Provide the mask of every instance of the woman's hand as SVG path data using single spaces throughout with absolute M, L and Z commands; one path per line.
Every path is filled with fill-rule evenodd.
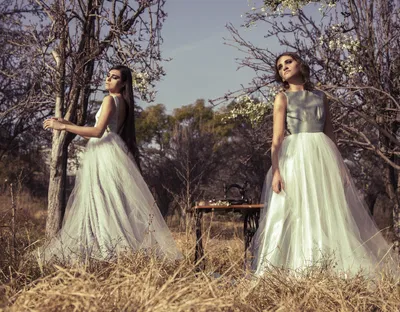
M 61 118 L 48 118 L 50 119 L 46 119 L 43 123 L 43 127 L 46 131 L 48 129 L 61 130 L 65 130 L 65 125 L 69 123 L 69 122 Z
M 275 171 L 274 176 L 273 174 L 272 184 L 272 188 L 274 192 L 278 194 L 283 190 L 284 190 L 284 183 L 279 171 Z
M 76 125 L 75 124 L 69 121 L 64 119 L 65 118 L 58 117 L 58 118 L 56 117 L 51 118 L 54 119 L 64 124 L 72 125 Z

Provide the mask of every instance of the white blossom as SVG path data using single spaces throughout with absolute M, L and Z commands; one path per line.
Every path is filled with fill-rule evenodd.
M 319 38 L 319 43 L 322 47 L 325 43 L 328 49 L 333 52 L 340 50 L 341 51 L 342 59 L 340 63 L 347 75 L 351 78 L 355 75 L 363 71 L 362 67 L 357 64 L 357 60 L 360 52 L 361 42 L 350 35 L 344 34 L 342 30 L 345 26 L 343 23 L 340 23 L 335 25 L 331 25 L 327 30 L 325 35 L 321 35 Z
M 258 124 L 262 121 L 266 114 L 272 107 L 272 102 L 273 98 L 278 91 L 274 88 L 270 88 L 268 99 L 257 99 L 253 98 L 246 94 L 241 95 L 235 99 L 236 104 L 234 108 L 229 111 L 229 112 L 222 120 L 226 122 L 240 118 L 244 119 L 250 122 L 254 126 Z
M 150 86 L 149 81 L 149 74 L 146 72 L 133 72 L 132 79 L 133 77 L 133 88 L 143 94 L 147 93 Z

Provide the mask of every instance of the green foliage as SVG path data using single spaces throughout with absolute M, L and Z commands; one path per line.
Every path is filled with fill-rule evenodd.
M 224 118 L 226 113 L 224 109 L 216 110 L 210 106 L 206 106 L 204 100 L 200 99 L 193 104 L 187 105 L 180 108 L 174 110 L 174 114 L 173 117 L 176 125 L 179 124 L 192 124 L 195 129 L 200 132 L 205 132 L 213 134 L 220 139 L 228 137 L 234 124 L 225 122 Z
M 211 106 L 206 106 L 204 99 L 200 99 L 195 101 L 195 103 L 189 105 L 183 106 L 174 110 L 173 114 L 174 124 L 177 125 L 192 125 L 193 129 L 195 129 L 200 132 L 206 131 L 211 133 L 214 126 L 214 112 Z
M 136 131 L 137 141 L 139 145 L 155 143 L 159 145 L 161 149 L 168 140 L 168 130 L 170 130 L 172 125 L 172 117 L 167 114 L 165 106 L 162 104 L 159 104 L 150 106 L 140 112 L 136 120 Z
M 224 119 L 227 112 L 215 111 L 212 106 L 207 106 L 202 98 L 192 104 L 186 105 L 179 108 L 175 109 L 171 115 L 167 113 L 164 105 L 160 104 L 148 106 L 139 113 L 136 120 L 136 131 L 138 144 L 143 147 L 147 147 L 151 145 L 156 146 L 161 150 L 165 149 L 169 144 L 175 130 L 179 126 L 190 126 L 194 135 L 198 135 L 202 133 L 210 133 L 221 139 L 228 137 L 233 125 L 232 123 L 227 123 Z

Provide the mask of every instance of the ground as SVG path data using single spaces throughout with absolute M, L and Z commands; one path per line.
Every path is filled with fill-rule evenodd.
M 70 267 L 51 265 L 42 267 L 26 252 L 33 249 L 43 236 L 46 204 L 44 200 L 23 195 L 16 201 L 17 213 L 14 245 L 10 226 L 12 218 L 10 199 L 6 195 L 0 198 L 1 263 L 0 310 L 9 311 L 271 311 L 400 311 L 400 288 L 389 277 L 383 277 L 377 280 L 370 280 L 361 276 L 350 277 L 336 275 L 329 267 L 316 267 L 308 269 L 301 277 L 281 270 L 272 270 L 260 279 L 253 279 L 251 273 L 243 267 L 243 245 L 240 216 L 231 215 L 227 217 L 207 215 L 208 220 L 204 223 L 206 266 L 205 271 L 197 271 L 193 262 L 194 256 L 195 237 L 191 228 L 181 232 L 177 227 L 177 220 L 170 218 L 168 222 L 172 229 L 175 238 L 184 255 L 184 260 L 171 263 L 140 253 L 127 254 L 114 263 L 90 262 L 86 266 Z

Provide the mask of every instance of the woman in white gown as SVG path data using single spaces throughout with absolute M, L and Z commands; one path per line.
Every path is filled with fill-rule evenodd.
M 271 151 L 272 166 L 266 177 L 262 199 L 264 206 L 260 219 L 260 226 L 253 239 L 254 260 L 252 266 L 257 276 L 262 276 L 268 268 L 275 267 L 289 269 L 298 272 L 310 266 L 321 264 L 328 258 L 334 261 L 334 271 L 345 273 L 357 273 L 361 269 L 368 274 L 383 266 L 383 262 L 390 262 L 390 267 L 394 268 L 397 264 L 392 258 L 391 245 L 386 242 L 359 196 L 336 145 L 326 97 L 323 92 L 313 89 L 309 81 L 309 68 L 296 53 L 284 53 L 276 59 L 276 79 L 283 84 L 284 91 L 275 97 L 273 119 L 273 135 Z M 284 137 L 286 130 L 290 134 Z
M 132 86 L 132 77 L 130 69 L 124 66 L 115 66 L 109 72 L 104 85 L 110 94 L 104 98 L 100 108 L 96 115 L 96 123 L 94 127 L 79 126 L 59 118 L 52 118 L 44 121 L 44 128 L 71 132 L 89 139 L 80 169 L 77 174 L 74 188 L 68 202 L 62 228 L 56 237 L 43 248 L 41 253 L 42 261 L 57 259 L 64 262 L 84 261 L 90 258 L 108 260 L 115 258 L 120 252 L 144 250 L 150 251 L 173 260 L 182 257 L 148 187 L 140 173 L 132 155 L 134 155 L 134 102 Z

